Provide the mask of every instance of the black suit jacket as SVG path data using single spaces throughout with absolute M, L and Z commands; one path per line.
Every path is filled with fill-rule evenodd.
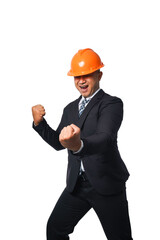
M 59 134 L 64 127 L 73 123 L 81 129 L 81 138 L 84 144 L 83 149 L 79 153 L 75 154 L 72 151 L 68 150 L 68 158 L 67 181 L 67 189 L 69 192 L 73 192 L 79 173 L 81 160 L 83 162 L 84 168 L 90 182 L 95 189 L 97 191 L 101 194 L 113 194 L 118 192 L 125 188 L 125 183 L 129 176 L 127 168 L 121 158 L 117 145 L 117 133 L 121 124 L 123 116 L 123 104 L 121 99 L 108 95 L 101 89 L 91 100 L 86 107 L 80 118 L 78 115 L 78 104 L 81 98 L 81 96 L 76 100 L 67 105 L 64 109 L 61 121 L 56 131 L 51 128 L 44 119 L 36 128 L 33 123 L 33 127 L 47 143 L 57 150 L 61 150 L 65 148 L 59 143 Z

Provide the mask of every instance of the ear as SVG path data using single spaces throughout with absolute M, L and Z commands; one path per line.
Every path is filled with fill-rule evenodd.
M 100 81 L 102 77 L 103 74 L 104 73 L 100 71 L 99 74 L 98 78 L 99 80 Z

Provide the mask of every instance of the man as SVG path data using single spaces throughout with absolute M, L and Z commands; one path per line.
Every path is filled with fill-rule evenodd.
M 121 158 L 117 145 L 117 133 L 121 124 L 123 115 L 123 104 L 121 99 L 109 95 L 99 88 L 99 83 L 102 76 L 100 69 L 104 66 L 99 56 L 92 49 L 88 49 L 79 50 L 74 56 L 71 63 L 71 69 L 68 73 L 69 76 L 74 76 L 75 85 L 81 95 L 78 99 L 67 105 L 64 109 L 61 121 L 56 131 L 49 126 L 44 118 L 45 110 L 42 105 L 37 105 L 32 108 L 34 122 L 33 127 L 45 141 L 57 150 L 68 149 L 67 185 L 56 204 L 47 224 L 47 240 L 69 240 L 69 234 L 73 232 L 74 228 L 80 219 L 92 208 L 95 210 L 108 240 L 132 240 L 127 201 L 126 196 L 125 183 L 129 176 L 128 170 Z

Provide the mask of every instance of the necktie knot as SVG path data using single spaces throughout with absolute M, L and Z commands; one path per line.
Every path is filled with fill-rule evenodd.
M 83 103 L 86 104 L 89 102 L 89 99 L 83 98 L 85 99 L 81 102 L 85 102 Z
M 90 99 L 86 99 L 84 98 L 81 103 L 79 110 L 79 115 L 80 117 L 83 112 L 87 103 L 91 100 Z

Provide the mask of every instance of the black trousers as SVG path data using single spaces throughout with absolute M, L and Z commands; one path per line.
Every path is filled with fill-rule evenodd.
M 47 240 L 69 240 L 69 235 L 73 232 L 74 228 L 81 218 L 92 208 L 94 209 L 100 221 L 106 236 L 108 240 L 133 240 L 131 236 L 131 230 L 129 217 L 128 210 L 128 203 L 126 197 L 126 193 L 125 189 L 119 193 L 114 195 L 101 195 L 95 191 L 88 180 L 87 180 L 85 175 L 81 175 L 78 180 L 75 189 L 73 193 L 69 193 L 66 189 L 64 189 L 53 210 L 47 224 Z

